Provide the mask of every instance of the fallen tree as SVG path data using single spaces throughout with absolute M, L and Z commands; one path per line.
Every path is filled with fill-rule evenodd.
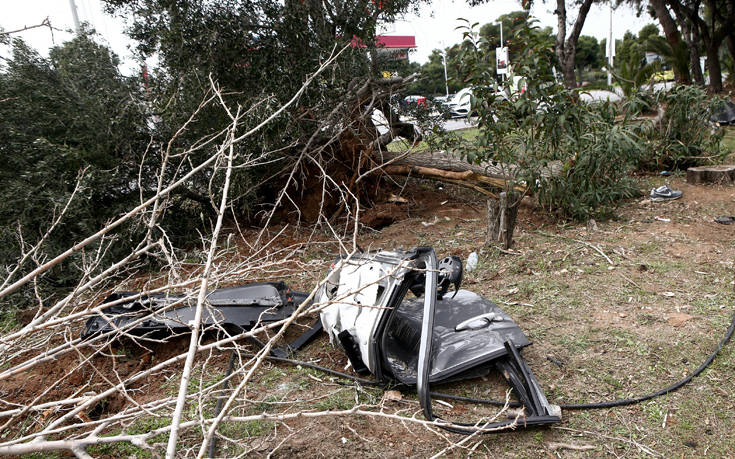
M 475 190 L 487 196 L 497 197 L 498 190 L 505 190 L 510 186 L 514 191 L 525 192 L 527 187 L 522 183 L 518 183 L 519 169 L 517 165 L 493 164 L 486 161 L 479 164 L 470 163 L 451 152 L 387 152 L 381 152 L 380 159 L 383 171 L 389 175 L 413 176 L 458 184 Z M 562 162 L 554 161 L 543 172 L 543 176 L 551 176 L 560 172 Z

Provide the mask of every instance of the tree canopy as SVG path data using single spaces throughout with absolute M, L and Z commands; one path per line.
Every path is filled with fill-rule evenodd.
M 19 39 L 12 42 L 12 55 L 0 72 L 0 151 L 5 161 L 1 174 L 0 194 L 4 203 L 0 208 L 0 237 L 2 241 L 0 263 L 9 266 L 28 245 L 36 243 L 52 224 L 48 216 L 61 213 L 78 183 L 86 191 L 84 200 L 74 200 L 68 213 L 75 217 L 63 220 L 49 237 L 50 253 L 78 240 L 91 229 L 96 229 L 120 210 L 121 206 L 138 198 L 138 169 L 151 134 L 147 122 L 146 105 L 139 80 L 120 74 L 118 58 L 107 48 L 95 42 L 93 34 L 86 30 L 74 39 L 52 49 L 46 59 Z M 64 283 L 65 274 L 60 270 L 48 282 Z

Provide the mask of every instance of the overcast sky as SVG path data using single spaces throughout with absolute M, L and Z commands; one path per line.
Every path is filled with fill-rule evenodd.
M 487 4 L 471 8 L 462 0 L 434 0 L 430 6 L 425 6 L 417 16 L 412 15 L 388 28 L 392 35 L 415 35 L 418 49 L 411 56 L 411 61 L 424 63 L 433 49 L 449 46 L 461 40 L 461 32 L 455 30 L 460 23 L 456 18 L 463 18 L 482 24 L 495 20 L 498 16 L 520 9 L 520 2 L 513 0 L 492 0 Z M 74 27 L 69 0 L 29 0 L 17 1 L 3 0 L 3 4 L 0 26 L 7 31 L 41 23 L 47 16 L 55 28 L 69 30 Z M 129 49 L 130 42 L 123 34 L 125 25 L 121 19 L 104 14 L 99 0 L 75 0 L 80 20 L 89 22 L 123 60 L 127 69 L 138 68 Z M 71 33 L 55 30 L 51 33 L 48 28 L 39 28 L 15 34 L 46 55 L 49 47 L 71 38 Z M 638 19 L 631 10 L 621 6 L 613 15 L 613 36 L 621 39 L 626 29 L 636 32 L 646 24 L 655 22 L 645 15 Z M 600 39 L 607 37 L 609 25 L 608 6 L 593 6 L 581 34 L 594 36 Z M 556 18 L 552 13 L 554 3 L 536 1 L 531 14 L 539 19 L 542 26 L 551 26 L 556 30 Z M 0 50 L 3 55 L 7 55 L 7 50 Z

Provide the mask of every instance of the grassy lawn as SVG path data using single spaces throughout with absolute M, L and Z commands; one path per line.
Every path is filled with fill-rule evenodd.
M 724 147 L 728 149 L 731 154 L 735 153 L 735 126 L 727 126 L 722 128 L 725 130 L 725 135 L 722 141 Z
M 388 150 L 392 152 L 398 152 L 405 151 L 411 147 L 410 142 L 404 139 L 398 138 L 388 145 Z M 466 140 L 471 140 L 478 136 L 479 132 L 480 132 L 478 128 L 469 128 L 452 131 L 457 134 L 462 138 Z M 414 152 L 427 152 L 431 150 L 429 144 L 425 141 L 420 141 L 414 148 Z

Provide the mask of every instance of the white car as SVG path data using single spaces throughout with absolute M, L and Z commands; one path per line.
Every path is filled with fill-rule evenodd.
M 451 117 L 455 118 L 465 117 L 470 113 L 471 107 L 472 88 L 463 88 L 448 101 L 443 104 L 449 112 Z

